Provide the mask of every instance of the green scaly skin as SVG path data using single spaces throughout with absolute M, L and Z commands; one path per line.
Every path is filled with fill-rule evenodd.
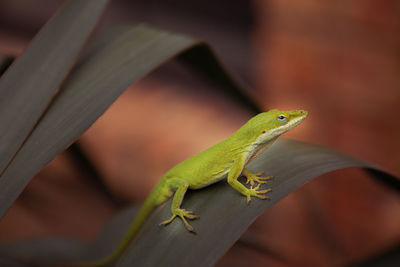
M 272 176 L 260 177 L 261 173 L 252 174 L 245 166 L 267 148 L 282 134 L 293 128 L 303 121 L 307 115 L 307 111 L 302 110 L 282 111 L 274 109 L 259 114 L 252 118 L 230 137 L 223 141 L 178 164 L 167 172 L 158 183 L 145 201 L 122 241 L 112 254 L 97 262 L 78 264 L 74 266 L 105 266 L 115 261 L 133 239 L 153 210 L 173 196 L 171 211 L 172 217 L 160 223 L 160 225 L 167 225 L 177 217 L 181 219 L 188 231 L 194 232 L 193 227 L 188 223 L 187 219 L 191 220 L 199 218 L 193 212 L 182 209 L 181 204 L 187 189 L 200 189 L 226 178 L 231 187 L 246 197 L 248 204 L 253 196 L 262 199 L 269 199 L 265 194 L 272 189 L 258 190 L 261 183 L 265 183 Z M 250 188 L 246 187 L 237 180 L 242 175 L 246 176 Z

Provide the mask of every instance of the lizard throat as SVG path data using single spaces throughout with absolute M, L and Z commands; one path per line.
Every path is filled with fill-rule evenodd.
M 251 162 L 253 160 L 257 157 L 269 147 L 277 138 L 277 136 L 266 141 L 265 140 L 263 141 L 257 140 L 252 144 L 250 145 L 249 150 L 248 160 L 247 163 Z

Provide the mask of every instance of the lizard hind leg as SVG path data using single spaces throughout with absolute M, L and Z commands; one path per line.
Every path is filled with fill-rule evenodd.
M 188 187 L 189 187 L 189 183 L 182 179 L 174 178 L 168 181 L 169 185 L 172 190 L 176 190 L 172 201 L 171 210 L 172 216 L 168 219 L 160 223 L 159 225 L 166 225 L 170 223 L 178 216 L 183 222 L 187 230 L 191 232 L 195 232 L 193 227 L 187 222 L 186 218 L 190 220 L 200 218 L 191 211 L 185 210 L 180 207 Z

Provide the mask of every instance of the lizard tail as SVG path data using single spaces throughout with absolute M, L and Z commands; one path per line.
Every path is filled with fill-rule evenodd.
M 157 188 L 161 185 L 157 184 L 156 186 L 142 205 L 140 209 L 135 218 L 131 224 L 127 232 L 117 247 L 113 251 L 113 252 L 104 258 L 97 261 L 89 262 L 77 263 L 67 266 L 72 267 L 94 267 L 107 266 L 114 262 L 129 244 L 141 228 L 146 220 L 155 208 L 161 204 L 167 199 L 160 199 L 160 196 L 157 196 Z

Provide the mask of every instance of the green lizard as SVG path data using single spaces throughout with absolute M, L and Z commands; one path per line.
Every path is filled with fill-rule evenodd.
M 262 199 L 267 199 L 266 193 L 272 189 L 258 190 L 261 184 L 272 177 L 261 177 L 261 173 L 251 173 L 245 166 L 267 148 L 282 134 L 296 126 L 306 118 L 308 112 L 303 110 L 281 111 L 274 109 L 259 114 L 252 118 L 230 137 L 223 141 L 178 164 L 167 172 L 157 184 L 145 201 L 122 241 L 112 254 L 100 261 L 87 265 L 92 266 L 102 266 L 113 262 L 132 240 L 153 210 L 173 196 L 171 208 L 172 217 L 160 223 L 161 226 L 171 223 L 177 216 L 182 220 L 187 230 L 194 232 L 193 227 L 188 223 L 187 219 L 191 220 L 199 218 L 193 212 L 180 208 L 187 189 L 199 189 L 224 179 L 236 190 L 247 198 L 248 204 L 253 196 Z M 251 188 L 246 187 L 237 180 L 241 175 L 245 176 Z

